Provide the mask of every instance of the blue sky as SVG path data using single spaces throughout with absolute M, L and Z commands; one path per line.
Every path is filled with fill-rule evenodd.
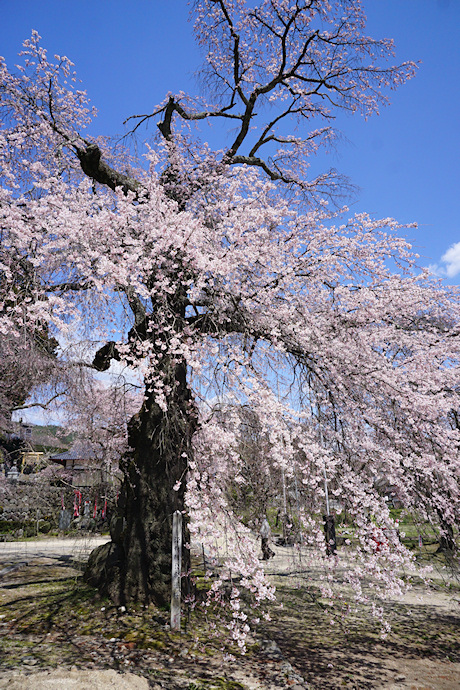
M 460 194 L 460 117 L 460 0 L 364 0 L 368 20 L 368 33 L 376 38 L 388 37 L 396 40 L 397 60 L 422 60 L 415 79 L 391 94 L 392 105 L 366 122 L 359 116 L 341 116 L 336 123 L 345 139 L 325 163 L 350 176 L 352 182 L 359 187 L 358 197 L 351 207 L 353 211 L 366 211 L 377 217 L 393 216 L 401 222 L 417 222 L 420 227 L 407 233 L 421 255 L 421 265 L 436 265 L 449 282 L 460 283 L 460 227 L 458 210 Z M 200 55 L 193 39 L 186 0 L 73 0 L 0 0 L 0 53 L 12 65 L 23 41 L 36 28 L 50 54 L 67 55 L 75 64 L 79 76 L 99 114 L 92 130 L 93 134 L 115 135 L 123 132 L 122 122 L 128 115 L 148 112 L 170 91 L 199 91 L 192 74 L 200 66 Z M 449 249 L 448 260 L 442 260 Z

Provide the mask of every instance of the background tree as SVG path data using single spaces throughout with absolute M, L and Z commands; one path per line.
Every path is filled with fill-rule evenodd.
M 273 507 L 276 503 L 279 495 L 281 478 L 280 472 L 276 473 L 271 465 L 267 460 L 271 453 L 271 445 L 265 429 L 251 408 L 243 405 L 228 405 L 221 403 L 211 410 L 211 416 L 215 419 L 212 423 L 218 425 L 221 434 L 224 430 L 235 438 L 235 463 L 233 471 L 230 475 L 227 489 L 229 505 L 234 512 L 245 524 L 256 527 L 269 508 Z M 210 418 L 207 423 L 211 423 Z
M 80 439 L 84 439 L 91 445 L 104 468 L 109 471 L 118 469 L 121 458 L 127 451 L 127 424 L 129 420 L 142 404 L 142 395 L 138 394 L 134 385 L 130 383 L 120 374 L 111 378 L 107 381 L 99 380 L 93 376 L 93 372 L 86 367 L 75 367 L 75 371 L 66 394 L 64 408 L 62 412 L 66 426 L 74 431 Z
M 23 332 L 22 337 L 14 335 L 0 337 L 0 346 L 2 350 L 2 355 L 0 363 L 0 380 L 1 384 L 0 397 L 0 431 L 11 431 L 11 422 L 13 412 L 31 407 L 26 401 L 33 390 L 37 390 L 40 386 L 50 385 L 53 381 L 57 384 L 59 367 L 53 354 L 55 345 L 44 333 L 38 329 L 31 333 Z M 59 393 L 55 390 L 49 394 L 52 399 Z M 45 406 L 45 402 L 37 402 L 36 405 Z
M 46 321 L 37 322 L 31 329 L 24 314 L 33 296 L 34 270 L 23 254 L 15 252 L 0 229 L 0 317 L 14 314 L 13 320 L 14 326 L 0 330 L 0 432 L 10 430 L 12 413 L 24 407 L 26 400 L 33 389 L 58 378 L 58 364 L 56 360 L 57 341 L 50 335 Z
M 458 295 L 417 272 L 409 245 L 397 237 L 398 225 L 390 219 L 376 221 L 363 214 L 347 219 L 329 210 L 325 198 L 337 199 L 344 187 L 334 170 L 309 179 L 309 156 L 334 138 L 330 122 L 341 108 L 369 116 L 386 102 L 385 89 L 397 86 L 413 75 L 414 65 L 387 66 L 392 54 L 392 42 L 366 37 L 363 10 L 358 2 L 264 0 L 256 6 L 243 0 L 202 0 L 194 4 L 195 32 L 204 52 L 203 82 L 208 95 L 205 102 L 172 93 L 151 113 L 129 119 L 133 135 L 151 118 L 158 118 L 159 138 L 136 167 L 103 141 L 83 136 L 90 112 L 85 94 L 72 86 L 72 66 L 64 57 L 50 63 L 36 33 L 24 44 L 24 66 L 14 75 L 1 64 L 3 124 L 0 151 L 4 172 L 0 203 L 5 252 L 23 254 L 36 270 L 35 295 L 25 315 L 31 326 L 45 318 L 52 331 L 67 335 L 70 320 L 78 320 L 82 333 L 100 345 L 92 364 L 102 372 L 115 360 L 138 371 L 145 381 L 144 403 L 130 421 L 119 516 L 110 544 L 92 558 L 104 562 L 103 576 L 92 576 L 115 601 L 137 599 L 164 604 L 169 600 L 171 519 L 175 510 L 185 510 L 185 488 L 193 533 L 211 531 L 226 503 L 222 483 L 234 469 L 239 430 L 225 433 L 205 415 L 207 401 L 213 397 L 251 406 L 270 439 L 272 467 L 293 463 L 313 513 L 299 516 L 314 543 L 325 551 L 322 526 L 324 470 L 356 521 L 363 571 L 399 588 L 397 569 L 409 557 L 396 539 L 377 554 L 372 547 L 374 531 L 393 524 L 383 497 L 374 489 L 375 477 L 382 472 L 397 482 L 406 505 L 440 509 L 451 523 L 458 506 L 458 429 L 445 430 L 458 370 Z M 214 152 L 188 126 L 208 120 L 231 125 L 231 141 Z M 231 565 L 259 600 L 267 595 L 257 562 L 249 557 Z M 452 325 L 444 334 L 429 326 L 430 318 L 444 314 Z M 14 307 L 2 315 L 3 329 L 16 328 Z M 434 473 L 443 479 L 433 492 Z

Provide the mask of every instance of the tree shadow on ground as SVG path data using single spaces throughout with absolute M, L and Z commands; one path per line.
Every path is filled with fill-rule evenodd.
M 48 582 L 54 582 L 71 577 L 76 578 L 80 575 L 80 570 L 75 562 L 69 557 L 64 556 L 57 559 L 46 559 L 48 562 L 35 561 L 17 564 L 4 568 L 0 580 L 0 587 L 5 590 L 10 589 L 20 588 L 26 585 L 34 585 L 45 584 Z
M 190 688 L 191 678 L 198 679 L 203 687 L 222 672 L 222 640 L 213 643 L 209 627 L 203 624 L 201 630 L 174 635 L 167 629 L 168 613 L 155 608 L 131 607 L 127 612 L 102 598 L 82 580 L 70 559 L 56 559 L 28 566 L 11 573 L 0 589 L 0 644 L 2 651 L 0 674 L 6 669 L 24 669 L 29 672 L 44 668 L 75 666 L 79 668 L 128 670 L 163 683 L 169 689 Z M 272 621 L 265 623 L 258 634 L 276 641 L 285 659 L 269 660 L 257 644 L 247 657 L 238 657 L 233 668 L 259 679 L 261 688 L 268 687 L 269 679 L 280 680 L 282 661 L 288 661 L 312 689 L 321 690 L 349 687 L 365 690 L 387 685 L 395 674 L 396 659 L 460 660 L 458 616 L 427 605 L 387 604 L 393 631 L 385 642 L 380 641 L 378 625 L 372 624 L 368 612 L 363 609 L 331 625 L 331 610 L 320 599 L 318 590 L 305 584 L 298 589 L 284 578 L 277 578 L 278 600 L 272 607 Z M 198 647 L 194 647 L 194 638 L 201 637 Z M 279 687 L 288 687 L 281 680 Z
M 331 610 L 319 603 L 319 596 L 316 600 L 311 590 L 293 589 L 282 583 L 277 588 L 279 598 L 283 601 L 283 608 L 275 607 L 271 623 L 264 625 L 265 634 L 277 643 L 285 659 L 291 663 L 306 682 L 316 689 L 355 687 L 370 689 L 389 682 L 394 673 L 390 668 L 396 659 L 426 659 L 460 661 L 460 637 L 458 616 L 444 613 L 432 606 L 382 603 L 386 615 L 393 628 L 385 641 L 380 638 L 379 627 L 364 608 L 340 621 L 331 614 Z

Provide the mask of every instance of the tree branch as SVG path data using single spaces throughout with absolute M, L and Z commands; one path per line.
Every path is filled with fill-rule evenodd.
M 92 143 L 83 148 L 76 146 L 74 148 L 79 159 L 82 170 L 87 176 L 99 183 L 109 187 L 110 189 L 114 190 L 118 187 L 122 188 L 125 195 L 129 190 L 137 196 L 145 193 L 145 189 L 140 182 L 133 178 L 118 172 L 105 163 L 102 159 L 102 152 L 97 144 Z
M 43 409 L 47 409 L 50 404 L 56 399 L 64 395 L 64 392 L 60 392 L 51 397 L 46 403 L 40 403 L 38 402 L 20 405 L 21 406 L 16 406 L 12 408 L 12 412 L 28 409 L 35 407 L 39 407 Z

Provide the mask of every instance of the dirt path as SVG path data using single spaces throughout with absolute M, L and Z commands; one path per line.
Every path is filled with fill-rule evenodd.
M 0 576 L 2 570 L 6 567 L 17 564 L 24 564 L 39 558 L 47 557 L 55 559 L 75 559 L 85 560 L 91 551 L 99 545 L 107 542 L 110 538 L 106 536 L 81 535 L 83 536 L 71 536 L 63 538 L 58 537 L 35 540 L 13 541 L 0 542 Z
M 0 688 L 28 690 L 44 688 L 87 689 L 144 690 L 148 688 L 175 690 L 273 690 L 283 688 L 320 690 L 337 688 L 412 690 L 458 690 L 460 686 L 460 617 L 459 590 L 443 576 L 430 588 L 416 587 L 402 600 L 385 603 L 393 631 L 383 643 L 364 609 L 350 617 L 343 625 L 331 625 L 330 613 L 318 594 L 319 562 L 305 552 L 303 558 L 304 568 L 300 574 L 289 549 L 276 548 L 277 556 L 266 565 L 278 589 L 278 600 L 271 608 L 272 620 L 260 628 L 247 655 L 232 662 L 224 662 L 220 642 L 214 642 L 203 620 L 180 635 L 172 635 L 167 626 L 167 614 L 153 609 L 122 611 L 94 597 L 94 593 L 82 585 L 72 559 L 88 552 L 94 546 L 86 541 L 58 543 L 52 539 L 47 547 L 39 542 L 28 550 L 28 566 L 21 565 L 19 549 L 0 552 L 0 616 Z

